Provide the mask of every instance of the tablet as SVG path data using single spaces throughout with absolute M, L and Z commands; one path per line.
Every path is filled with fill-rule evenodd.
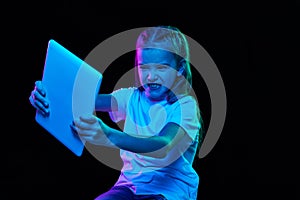
M 102 79 L 102 74 L 98 71 L 82 60 L 53 39 L 50 39 L 48 44 L 45 62 L 43 71 L 42 82 L 46 90 L 50 105 L 50 115 L 45 117 L 37 111 L 35 117 L 36 122 L 39 124 L 77 156 L 81 156 L 85 145 L 85 141 L 71 131 L 70 125 L 74 119 L 82 115 L 95 113 L 95 103 L 96 97 L 99 91 Z

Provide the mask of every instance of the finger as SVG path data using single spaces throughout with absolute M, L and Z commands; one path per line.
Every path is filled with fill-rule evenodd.
M 50 116 L 50 112 L 48 111 L 44 111 L 37 109 L 37 112 L 41 114 L 41 115 L 45 117 L 49 117 Z
M 78 119 L 76 119 L 72 122 L 72 126 L 73 124 L 77 129 L 78 130 L 91 130 L 91 126 L 90 124 L 85 122 Z
M 39 113 L 46 117 L 50 115 L 50 113 L 49 109 L 45 108 L 42 103 L 33 99 L 35 98 L 31 95 L 29 98 L 29 100 L 32 106 L 36 109 L 37 109 Z
M 46 108 L 50 107 L 49 106 L 49 103 L 47 99 L 38 92 L 35 90 L 33 91 L 32 92 L 33 99 L 34 99 L 36 103 L 38 101 L 39 102 Z
M 50 107 L 49 106 L 48 100 L 41 96 L 38 92 L 34 91 L 32 91 L 31 97 L 30 99 L 32 104 L 33 104 L 39 108 L 37 109 L 43 110 L 45 112 L 48 110 L 46 109 Z
M 30 95 L 29 100 L 31 104 L 34 108 L 38 109 L 38 108 L 35 104 L 35 99 L 34 101 L 33 95 Z
M 81 137 L 83 136 L 87 137 L 91 137 L 92 135 L 91 133 L 85 130 L 83 130 L 79 128 L 72 124 L 70 124 L 70 126 L 72 133 Z
M 39 80 L 40 81 L 36 81 L 35 84 L 35 88 L 44 98 L 46 95 L 46 91 L 42 84 L 43 83 Z
M 70 127 L 73 134 L 78 135 L 78 132 L 76 127 L 72 124 L 70 124 Z
M 78 135 L 79 138 L 83 141 L 92 142 L 93 141 L 93 137 L 91 136 Z
M 92 124 L 97 122 L 97 118 L 93 115 L 82 115 L 84 116 L 80 116 L 80 120 L 87 123 Z
M 45 108 L 39 101 L 35 101 L 34 106 L 35 104 L 35 106 L 41 114 L 45 116 L 49 116 L 50 114 L 50 113 L 49 109 Z

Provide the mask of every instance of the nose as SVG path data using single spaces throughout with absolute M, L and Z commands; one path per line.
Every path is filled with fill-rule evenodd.
M 153 82 L 157 80 L 158 76 L 157 78 L 157 72 L 156 74 L 155 70 L 149 70 L 149 71 L 147 75 L 147 79 L 149 82 Z

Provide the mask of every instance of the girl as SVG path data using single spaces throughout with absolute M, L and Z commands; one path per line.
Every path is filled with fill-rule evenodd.
M 103 121 L 96 116 L 82 116 L 78 119 L 74 119 L 71 127 L 73 131 L 86 141 L 95 144 L 119 148 L 121 157 L 123 161 L 123 166 L 119 178 L 111 189 L 97 197 L 96 200 L 131 199 L 153 199 L 184 200 L 197 200 L 199 178 L 192 166 L 201 135 L 201 117 L 196 100 L 190 95 L 192 77 L 189 62 L 189 48 L 185 37 L 177 28 L 169 26 L 159 26 L 145 29 L 139 36 L 136 43 L 136 56 L 135 61 L 136 83 L 135 87 L 117 89 L 110 94 L 101 94 L 97 96 L 95 107 L 96 111 L 102 111 L 109 112 L 110 118 L 115 122 L 125 119 L 124 130 L 120 131 L 107 126 Z M 45 96 L 45 90 L 42 85 L 41 81 L 37 81 L 36 86 L 30 97 L 31 104 L 45 114 L 45 118 L 49 113 L 49 104 Z

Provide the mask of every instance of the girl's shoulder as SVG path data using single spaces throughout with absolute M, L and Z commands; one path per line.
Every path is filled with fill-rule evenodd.
M 138 88 L 134 87 L 126 87 L 128 88 L 123 87 L 118 89 L 117 89 L 112 92 L 112 94 L 121 93 L 125 95 L 127 92 L 128 95 L 134 93 L 134 92 L 138 92 Z
M 197 104 L 197 101 L 195 97 L 190 95 L 186 95 L 182 96 L 182 97 L 178 99 L 177 103 L 180 104 L 184 104 L 188 103 Z
M 184 111 L 191 110 L 189 111 L 193 110 L 197 110 L 195 111 L 199 110 L 199 106 L 197 100 L 194 96 L 189 95 L 185 95 L 180 98 L 178 98 L 178 99 L 175 103 L 174 102 L 171 106 L 173 110 L 186 110 Z

